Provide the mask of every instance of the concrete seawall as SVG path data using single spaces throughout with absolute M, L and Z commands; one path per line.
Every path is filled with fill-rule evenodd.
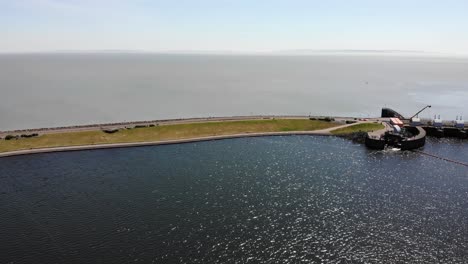
M 414 135 L 413 137 L 405 138 L 388 135 L 386 131 L 391 131 L 391 127 L 386 123 L 386 128 L 375 132 L 369 133 L 365 140 L 365 144 L 368 148 L 373 149 L 382 150 L 388 145 L 394 146 L 397 145 L 394 139 L 397 139 L 399 147 L 403 150 L 411 150 L 420 148 L 425 145 L 426 135 L 426 131 L 421 127 L 413 127 L 407 126 L 406 129 Z
M 425 145 L 426 135 L 426 131 L 421 127 L 407 127 L 407 129 L 415 135 L 414 137 L 406 139 L 401 142 L 401 150 L 411 150 L 420 148 L 424 146 Z
M 386 146 L 386 142 L 383 140 L 376 138 L 366 137 L 365 140 L 365 144 L 368 148 L 378 150 L 383 150 L 385 147 Z

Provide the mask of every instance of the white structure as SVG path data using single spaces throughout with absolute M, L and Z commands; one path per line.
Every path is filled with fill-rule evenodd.
M 440 119 L 440 114 L 437 119 L 436 115 L 435 117 L 434 115 L 433 126 L 436 127 L 442 127 L 443 123 L 441 117 Z
M 464 127 L 464 121 L 461 115 L 459 119 L 457 115 L 457 117 L 455 123 L 455 127 L 458 128 L 459 128 L 463 129 Z
M 423 123 L 421 123 L 421 119 L 417 117 L 415 117 L 411 119 L 411 126 L 419 126 Z

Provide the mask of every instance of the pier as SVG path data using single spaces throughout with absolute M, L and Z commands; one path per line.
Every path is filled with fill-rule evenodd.
M 398 133 L 395 129 L 389 122 L 383 121 L 385 128 L 381 130 L 368 133 L 365 140 L 365 144 L 368 148 L 382 150 L 386 147 L 392 147 L 399 148 L 402 150 L 411 150 L 420 148 L 424 146 L 426 137 L 426 131 L 421 127 L 404 126 L 401 128 L 403 132 L 399 131 Z
M 383 108 L 380 120 L 385 126 L 385 128 L 381 130 L 367 133 L 365 143 L 368 148 L 375 149 L 383 149 L 386 147 L 394 147 L 399 148 L 402 150 L 412 150 L 420 148 L 424 146 L 426 136 L 431 136 L 440 138 L 445 137 L 452 137 L 462 139 L 468 139 L 468 132 L 461 117 L 456 119 L 452 124 L 449 122 L 443 122 L 440 118 L 435 116 L 433 120 L 426 120 L 422 121 L 417 117 L 419 113 L 432 106 L 428 105 L 409 118 L 404 118 L 401 114 L 394 110 L 389 108 Z

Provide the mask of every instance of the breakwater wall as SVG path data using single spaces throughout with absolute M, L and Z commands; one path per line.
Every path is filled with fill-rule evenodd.
M 404 127 L 411 133 L 416 136 L 414 136 L 410 138 L 406 138 L 401 141 L 401 150 L 411 150 L 420 148 L 424 146 L 425 145 L 426 135 L 426 131 L 421 127 Z
M 467 139 L 468 137 L 468 131 L 465 129 L 461 129 L 453 127 L 443 127 L 439 128 L 431 126 L 423 126 L 424 130 L 426 131 L 428 136 L 439 137 L 439 138 L 446 137 L 453 137 L 463 139 Z
M 383 150 L 387 144 L 386 141 L 380 138 L 372 138 L 368 136 L 368 137 L 365 138 L 365 143 L 366 147 L 370 148 L 371 149 L 379 150 Z
M 390 133 L 386 133 L 389 131 L 382 130 L 380 136 L 372 136 L 368 134 L 365 140 L 365 144 L 369 149 L 383 150 L 387 146 L 391 146 L 399 148 L 402 150 L 411 150 L 423 147 L 425 145 L 426 135 L 426 131 L 421 127 L 413 127 L 409 126 L 404 128 L 414 136 L 410 137 L 404 137 L 400 135 L 395 135 Z

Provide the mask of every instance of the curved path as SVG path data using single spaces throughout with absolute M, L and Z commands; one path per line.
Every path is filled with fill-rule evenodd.
M 380 122 L 385 126 L 382 129 L 370 132 L 368 132 L 369 137 L 374 139 L 378 139 L 388 131 L 393 131 L 393 129 L 391 125 L 387 122 Z
M 331 131 L 357 124 L 348 124 L 320 130 L 308 131 L 273 132 L 253 133 L 233 134 L 229 135 L 211 136 L 194 138 L 171 140 L 144 142 L 121 143 L 107 144 L 85 145 L 47 148 L 43 148 L 22 150 L 0 153 L 0 157 L 6 157 L 22 155 L 56 152 L 62 152 L 86 150 L 101 149 L 119 148 L 164 145 L 197 142 L 215 140 L 249 137 L 274 136 L 301 135 L 332 136 Z

